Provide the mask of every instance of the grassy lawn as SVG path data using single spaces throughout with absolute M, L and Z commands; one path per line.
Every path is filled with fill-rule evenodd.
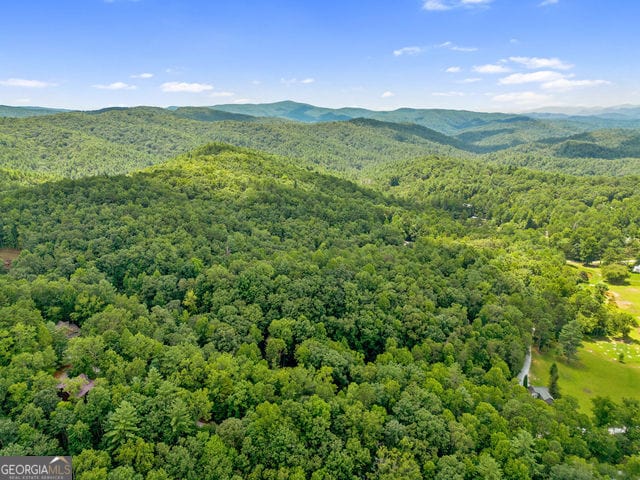
M 534 351 L 529 383 L 533 385 L 548 385 L 548 375 L 551 364 L 555 361 L 558 367 L 559 375 L 559 386 L 562 394 L 572 396 L 578 400 L 583 411 L 590 412 L 592 407 L 591 399 L 597 396 L 608 396 L 617 401 L 625 397 L 633 397 L 637 398 L 640 394 L 640 348 L 637 344 L 627 345 L 615 342 L 598 341 L 585 343 L 578 353 L 578 360 L 569 364 L 557 357 L 553 353 L 540 354 Z M 617 356 L 620 351 L 625 352 L 625 364 L 619 363 Z
M 640 397 L 640 329 L 636 328 L 631 332 L 632 343 L 627 344 L 617 340 L 604 340 L 584 342 L 584 346 L 578 350 L 578 361 L 568 363 L 551 352 L 543 355 L 534 351 L 530 376 L 530 384 L 547 386 L 549 367 L 555 361 L 559 370 L 559 385 L 561 393 L 577 398 L 583 411 L 591 412 L 591 399 L 597 396 L 608 396 L 617 401 L 625 397 Z M 640 318 L 640 274 L 632 274 L 627 285 L 609 287 L 612 298 L 620 309 Z M 598 267 L 585 267 L 579 264 L 571 263 L 576 268 L 587 272 L 592 285 L 603 280 Z M 619 362 L 619 353 L 624 353 L 624 363 Z

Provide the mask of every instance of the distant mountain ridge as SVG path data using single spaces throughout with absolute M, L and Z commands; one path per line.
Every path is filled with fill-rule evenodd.
M 379 111 L 349 107 L 333 109 L 289 101 L 267 104 L 227 104 L 211 106 L 213 110 L 259 117 L 277 118 L 307 123 L 321 123 L 329 121 L 342 121 L 363 118 L 378 120 L 383 122 L 420 125 L 449 136 L 469 145 L 475 151 L 493 151 L 552 137 L 564 137 L 608 127 L 601 122 L 596 125 L 562 119 L 554 120 L 516 114 L 476 112 L 463 110 L 401 108 L 393 111 Z
M 249 122 L 257 120 L 259 119 L 254 116 L 234 113 L 217 110 L 206 107 L 177 107 L 171 111 L 177 116 L 194 120 L 210 122 L 227 121 L 244 121 Z
M 0 117 L 21 118 L 36 116 L 50 115 L 64 112 L 68 112 L 71 110 L 44 107 L 30 106 L 14 106 L 0 105 Z
M 220 141 L 304 160 L 333 169 L 346 170 L 395 159 L 414 158 L 428 154 L 453 155 L 460 157 L 470 156 L 475 149 L 456 139 L 419 125 L 383 122 L 371 119 L 359 119 L 311 124 L 272 118 L 260 118 L 197 107 L 188 107 L 171 110 L 154 107 L 135 107 L 131 108 L 110 108 L 88 112 L 71 112 L 50 116 L 26 118 L 0 118 L 0 167 L 30 171 L 75 178 L 93 174 L 112 174 L 125 173 L 156 164 L 212 141 Z
M 557 134 L 566 136 L 593 130 L 613 128 L 640 129 L 640 106 L 626 105 L 604 108 L 558 108 L 542 109 L 520 114 L 478 112 L 465 110 L 401 108 L 389 111 L 379 111 L 356 107 L 330 108 L 316 106 L 287 100 L 279 102 L 263 104 L 222 104 L 209 107 L 213 110 L 258 117 L 279 118 L 308 123 L 349 120 L 356 118 L 367 118 L 396 123 L 412 123 L 430 128 L 450 136 L 454 136 L 470 130 L 492 130 L 488 126 L 519 122 L 530 122 L 526 127 L 530 140 L 548 137 L 549 121 L 553 122 L 553 127 L 560 130 Z M 518 140 L 513 142 L 495 142 L 491 144 L 502 148 L 523 142 Z
M 640 128 L 640 106 L 628 105 L 621 105 L 621 106 L 594 108 L 568 108 L 558 107 L 546 109 L 541 109 L 525 114 L 535 119 L 558 121 L 566 121 L 575 124 L 582 124 L 594 129 L 603 129 L 618 128 L 631 129 Z
M 301 122 L 312 123 L 349 120 L 357 118 L 366 118 L 395 123 L 412 123 L 428 127 L 448 135 L 453 135 L 462 130 L 480 126 L 497 121 L 517 117 L 511 114 L 474 112 L 462 110 L 401 108 L 391 111 L 378 111 L 355 107 L 346 107 L 334 109 L 290 101 L 284 101 L 266 104 L 223 104 L 210 107 L 215 110 L 260 117 L 276 117 Z
M 215 107 L 113 107 L 92 111 L 77 111 L 19 118 L 0 118 L 0 167 L 11 170 L 74 178 L 90 175 L 126 173 L 159 163 L 209 142 L 223 142 L 297 159 L 335 171 L 354 172 L 386 162 L 418 158 L 427 155 L 462 158 L 584 175 L 615 175 L 640 174 L 640 131 L 632 128 L 610 128 L 626 120 L 610 120 L 599 117 L 556 118 L 557 114 L 520 115 L 433 109 L 401 109 L 385 112 L 354 108 L 331 109 L 288 101 L 261 105 L 223 105 Z M 25 108 L 23 113 L 50 111 Z M 23 107 L 10 107 L 19 113 Z M 549 115 L 554 118 L 534 118 Z
M 624 104 L 626 105 L 621 105 L 605 107 L 547 107 L 533 110 L 529 112 L 525 112 L 526 115 L 551 114 L 557 115 L 572 116 L 620 116 L 634 118 L 640 118 L 640 105 Z

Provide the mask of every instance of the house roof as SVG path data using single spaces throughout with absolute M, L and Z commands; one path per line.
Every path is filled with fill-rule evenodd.
M 80 389 L 76 395 L 76 398 L 82 398 L 90 391 L 95 387 L 95 381 L 88 378 L 86 374 L 82 373 L 76 377 L 82 380 L 82 385 Z M 60 382 L 56 387 L 61 390 L 67 387 L 67 383 L 69 379 L 65 371 L 58 379 Z
M 67 322 L 59 321 L 56 325 L 56 329 L 62 330 L 66 337 L 68 339 L 76 337 L 80 335 L 80 327 L 74 324 Z
M 546 401 L 548 400 L 552 400 L 554 399 L 552 395 L 550 393 L 547 387 L 530 387 L 530 391 L 535 394 L 541 399 Z

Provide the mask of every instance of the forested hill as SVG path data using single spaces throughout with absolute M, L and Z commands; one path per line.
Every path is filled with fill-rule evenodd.
M 607 129 L 578 134 L 563 138 L 553 138 L 518 147 L 515 151 L 526 152 L 536 152 L 543 155 L 567 158 L 592 159 L 606 159 L 610 160 L 626 158 L 640 158 L 640 130 Z
M 176 115 L 180 117 L 201 121 L 213 122 L 229 120 L 250 122 L 258 120 L 258 117 L 253 116 L 233 113 L 212 109 L 208 107 L 178 107 L 172 108 L 168 108 Z
M 89 175 L 125 173 L 161 162 L 211 141 L 221 141 L 303 159 L 336 170 L 347 170 L 382 161 L 422 156 L 431 153 L 466 156 L 465 147 L 461 142 L 423 127 L 359 120 L 312 125 L 278 120 L 214 121 L 199 109 L 179 109 L 174 112 L 159 108 L 139 107 L 123 109 L 109 109 L 93 112 L 75 112 L 43 117 L 20 119 L 0 119 L 0 166 L 27 171 L 35 171 L 67 177 L 80 177 Z M 200 117 L 195 120 L 183 116 Z
M 500 129 L 504 129 L 506 124 L 513 127 L 520 122 L 528 123 L 527 127 L 530 131 L 532 124 L 540 131 L 569 132 L 573 133 L 586 130 L 584 126 L 572 125 L 568 122 L 547 122 L 522 115 L 475 112 L 462 110 L 401 108 L 393 111 L 377 111 L 360 108 L 349 108 L 331 109 L 289 101 L 268 104 L 235 104 L 217 105 L 210 108 L 215 110 L 261 117 L 275 117 L 296 121 L 312 123 L 360 118 L 368 118 L 386 122 L 403 123 L 411 123 L 427 127 L 448 135 L 457 135 L 466 131 Z
M 622 405 L 615 413 L 626 430 L 615 444 L 603 425 L 578 412 L 573 399 L 558 399 L 552 407 L 534 398 L 512 379 L 520 367 L 533 329 L 555 339 L 569 319 L 600 301 L 577 283 L 579 278 L 562 257 L 541 245 L 506 243 L 498 237 L 465 239 L 473 233 L 447 210 L 428 206 L 425 198 L 398 199 L 273 155 L 214 143 L 138 173 L 53 182 L 0 195 L 2 210 L 0 247 L 23 249 L 8 274 L 0 277 L 0 455 L 72 454 L 78 478 L 107 478 L 107 471 L 131 479 L 340 478 L 600 478 L 603 473 L 634 472 L 631 458 L 638 450 L 637 404 Z M 67 335 L 59 320 L 69 320 L 80 327 L 80 336 Z M 69 400 L 59 401 L 57 370 L 70 377 L 62 383 Z M 84 401 L 81 375 L 94 380 Z
M 523 144 L 500 151 L 495 151 L 484 156 L 486 161 L 543 170 L 559 171 L 579 175 L 611 175 L 620 176 L 640 174 L 640 131 L 636 129 L 607 129 L 573 135 L 566 137 L 556 137 Z
M 11 188 L 15 188 L 27 185 L 32 185 L 44 183 L 58 179 L 57 177 L 37 172 L 19 170 L 15 170 L 3 168 L 0 167 L 0 191 L 6 190 Z
M 635 257 L 640 249 L 640 197 L 637 191 L 639 178 L 635 176 L 616 178 L 566 175 L 448 158 L 431 157 L 379 165 L 364 172 L 370 184 L 380 189 L 387 189 L 396 196 L 445 210 L 470 227 L 470 234 L 480 228 L 488 236 L 504 236 L 512 240 L 517 237 L 553 246 L 570 259 L 587 263 L 597 259 L 612 263 Z
M 640 151 L 637 130 L 603 130 L 579 133 L 564 124 L 532 119 L 521 116 L 444 111 L 466 128 L 451 136 L 416 123 L 399 123 L 366 118 L 310 123 L 224 112 L 203 107 L 183 107 L 170 110 L 150 107 L 131 108 L 112 108 L 91 112 L 72 112 L 28 118 L 0 118 L 0 167 L 50 176 L 76 178 L 89 175 L 126 173 L 159 163 L 211 141 L 220 141 L 290 157 L 357 178 L 357 171 L 382 163 L 416 158 L 435 154 L 448 157 L 473 158 L 479 161 L 586 175 L 609 175 L 640 174 Z M 437 112 L 425 111 L 433 121 Z M 372 112 L 384 117 L 393 112 Z
M 359 108 L 348 108 L 332 109 L 286 101 L 269 104 L 241 104 L 219 105 L 210 108 L 214 117 L 221 111 L 239 114 L 287 119 L 300 122 L 313 123 L 360 118 L 374 119 L 382 122 L 420 125 L 454 138 L 460 148 L 480 153 L 501 152 L 512 147 L 539 143 L 553 148 L 544 152 L 546 158 L 562 159 L 581 158 L 626 158 L 639 156 L 636 147 L 626 148 L 627 144 L 617 145 L 624 148 L 607 149 L 612 137 L 635 136 L 640 123 L 635 117 L 623 114 L 595 116 L 574 116 L 543 114 L 523 115 L 475 112 L 459 110 L 402 108 L 394 111 L 375 111 Z M 584 138 L 583 144 L 576 148 L 563 146 L 562 142 L 575 140 L 579 142 Z M 509 152 L 504 155 L 496 154 L 501 158 L 508 158 Z M 602 130 L 592 136 L 589 132 Z M 601 173 L 606 172 L 606 167 L 601 167 Z M 629 108 L 627 112 L 636 112 Z
M 26 117 L 37 116 L 50 115 L 67 111 L 69 110 L 41 107 L 16 107 L 12 106 L 0 105 L 0 117 L 5 117 L 22 118 Z
M 560 108 L 553 112 L 538 111 L 526 114 L 534 118 L 558 120 L 564 120 L 574 122 L 588 123 L 598 128 L 640 128 L 640 107 L 632 105 L 620 105 L 622 106 L 603 108 L 581 108 L 565 110 Z
M 615 128 L 638 128 L 640 124 L 640 108 L 631 106 L 608 109 L 588 109 L 574 114 L 541 112 L 534 112 L 521 114 L 487 113 L 461 110 L 401 108 L 391 111 L 368 110 L 364 108 L 346 107 L 334 109 L 290 101 L 283 101 L 274 103 L 258 104 L 227 104 L 199 108 L 209 108 L 219 111 L 262 117 L 273 117 L 311 123 L 327 121 L 346 120 L 356 118 L 371 118 L 383 121 L 420 124 L 453 136 L 461 131 L 520 120 L 541 120 L 581 130 L 587 130 Z

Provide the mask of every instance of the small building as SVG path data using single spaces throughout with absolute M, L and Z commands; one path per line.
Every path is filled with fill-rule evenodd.
M 74 324 L 67 322 L 59 321 L 56 325 L 57 329 L 62 331 L 67 339 L 75 338 L 80 335 L 80 327 Z
M 70 380 L 67 374 L 67 370 L 71 367 L 66 365 L 66 370 L 59 371 L 56 377 L 59 382 L 57 386 L 58 392 L 58 396 L 64 401 L 68 401 L 70 396 L 69 392 L 66 389 Z M 74 397 L 78 398 L 82 398 L 86 401 L 86 396 L 95 386 L 95 381 L 88 378 L 86 374 L 82 373 L 73 380 L 80 380 L 80 388 Z
M 632 271 L 634 273 L 640 273 L 640 264 L 633 266 Z
M 608 428 L 608 433 L 611 435 L 616 435 L 623 434 L 627 433 L 627 427 L 625 426 L 621 427 L 612 427 Z
M 528 386 L 528 390 L 533 397 L 544 401 L 548 404 L 552 404 L 554 400 L 553 396 L 550 393 L 547 387 L 540 387 Z

